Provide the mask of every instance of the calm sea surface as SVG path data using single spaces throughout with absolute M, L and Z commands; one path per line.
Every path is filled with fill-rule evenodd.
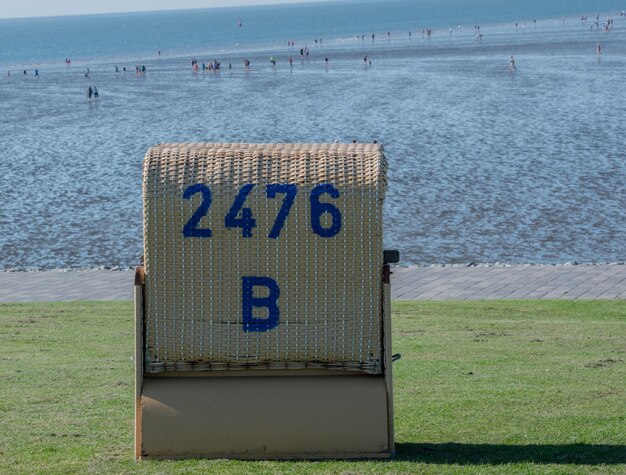
M 385 246 L 400 249 L 404 263 L 450 263 L 483 262 L 539 263 L 624 261 L 626 254 L 626 20 L 620 13 L 624 1 L 512 0 L 405 0 L 380 2 L 356 2 L 73 17 L 0 20 L 0 269 L 117 266 L 135 265 L 142 251 L 141 162 L 147 147 L 158 142 L 201 141 L 287 142 L 372 141 L 384 142 L 390 165 L 390 185 L 385 206 Z M 221 72 L 193 72 L 189 61 L 195 57 L 201 62 L 221 61 Z M 85 94 L 88 85 L 97 86 L 101 98 L 89 101 Z M 509 72 L 509 56 L 514 55 L 518 71 Z M 146 65 L 146 75 L 135 75 L 136 64 Z M 306 45 L 311 53 L 302 59 L 298 50 Z M 250 72 L 243 70 L 243 58 L 251 60 Z M 607 32 L 602 29 L 609 17 L 615 21 Z M 276 69 L 271 68 L 270 56 L 277 58 Z M 431 27 L 431 37 L 421 32 Z

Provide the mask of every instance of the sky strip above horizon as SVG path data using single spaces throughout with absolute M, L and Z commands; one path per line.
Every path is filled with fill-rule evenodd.
M 112 13 L 145 12 L 150 11 L 196 9 L 209 8 L 277 4 L 306 3 L 332 2 L 338 0 L 109 0 L 105 2 L 78 2 L 74 0 L 58 0 L 50 2 L 46 0 L 23 0 L 19 2 L 5 3 L 0 9 L 0 19 L 73 15 Z

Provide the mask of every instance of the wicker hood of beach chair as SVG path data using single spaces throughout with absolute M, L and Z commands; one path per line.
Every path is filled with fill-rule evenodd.
M 150 148 L 144 159 L 143 176 L 145 277 L 145 373 L 250 369 L 320 369 L 381 374 L 383 362 L 382 297 L 381 271 L 383 264 L 382 208 L 387 185 L 387 162 L 380 144 L 279 144 L 275 145 L 214 143 L 210 144 L 163 144 Z

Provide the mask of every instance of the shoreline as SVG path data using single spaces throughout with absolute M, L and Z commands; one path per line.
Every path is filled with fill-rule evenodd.
M 262 55 L 281 54 L 301 59 L 296 53 L 298 48 L 310 46 L 311 51 L 322 51 L 323 47 L 312 43 L 316 38 L 296 40 L 296 46 L 285 47 L 285 41 L 277 39 L 257 44 L 241 45 L 237 43 L 233 45 L 220 45 L 214 48 L 199 48 L 195 50 L 177 51 L 156 56 L 151 52 L 138 52 L 125 56 L 80 57 L 71 60 L 73 65 L 84 67 L 110 66 L 160 62 L 160 61 L 187 64 L 189 60 L 196 57 L 218 59 L 225 61 L 230 57 L 238 60 L 245 56 L 258 57 Z M 513 34 L 522 34 L 526 31 L 536 31 L 537 26 L 544 28 L 554 25 L 561 25 L 567 21 L 569 25 L 591 24 L 592 20 L 580 20 L 581 14 L 540 18 L 534 25 L 530 18 L 482 24 L 481 31 L 490 31 L 496 35 L 511 33 L 512 25 L 521 22 L 520 26 L 514 29 Z M 12 63 L 0 64 L 0 69 L 18 73 L 24 69 L 38 68 L 53 72 L 67 70 L 68 66 L 57 61 L 41 59 L 26 63 Z M 452 23 L 446 26 L 438 26 L 430 28 L 437 38 L 448 37 L 450 28 L 455 32 L 455 38 L 459 33 L 463 38 L 476 39 L 470 28 L 472 24 L 460 25 Z M 354 44 L 356 34 L 344 32 L 324 40 L 324 44 L 327 48 L 327 54 Z M 385 38 L 383 31 L 376 31 L 379 45 L 387 44 L 391 41 L 405 43 L 412 40 L 405 30 L 389 30 L 393 39 Z M 425 23 L 417 22 L 410 30 L 414 35 L 416 41 L 429 39 L 419 30 L 428 27 Z M 602 18 L 623 19 L 619 11 L 594 12 Z M 364 43 L 356 39 L 358 46 L 369 45 L 369 32 Z M 140 13 L 159 13 L 154 10 Z M 171 10 L 176 13 L 181 10 Z
M 619 266 L 626 265 L 626 261 L 600 262 L 583 262 L 571 261 L 573 262 L 553 263 L 518 263 L 514 262 L 510 263 L 503 262 L 485 263 L 470 262 L 466 263 L 419 263 L 397 264 L 390 266 L 396 268 L 448 268 L 452 269 L 461 268 L 506 268 L 515 267 L 532 268 L 575 267 L 582 267 Z M 64 273 L 87 272 L 122 272 L 133 271 L 138 266 L 96 266 L 94 267 L 56 268 L 7 268 L 0 270 L 0 274 L 17 273 Z

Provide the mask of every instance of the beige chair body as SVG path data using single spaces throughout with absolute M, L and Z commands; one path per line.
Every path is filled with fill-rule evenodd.
M 255 459 L 343 458 L 388 457 L 394 453 L 391 363 L 391 329 L 389 273 L 383 264 L 382 237 L 382 207 L 387 184 L 387 163 L 381 146 L 374 144 L 292 144 L 270 145 L 246 144 L 165 144 L 150 148 L 144 160 L 143 185 L 145 266 L 138 269 L 135 284 L 136 339 L 136 458 L 165 458 L 201 457 Z

